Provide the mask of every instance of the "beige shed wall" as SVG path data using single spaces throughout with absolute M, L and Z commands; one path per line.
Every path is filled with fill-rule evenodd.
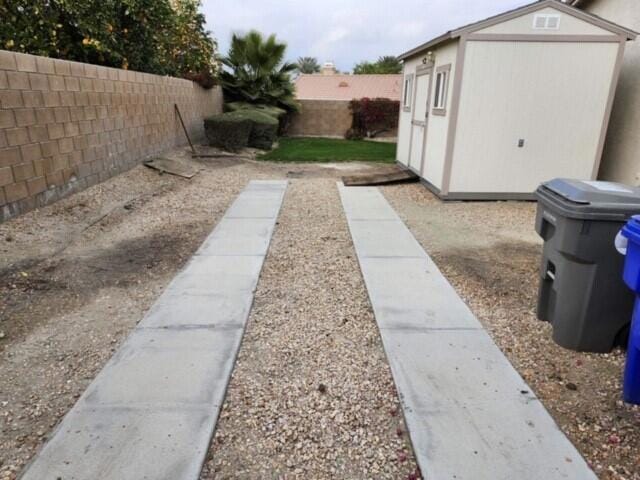
M 624 59 L 603 154 L 599 177 L 603 179 L 621 182 L 634 185 L 640 185 L 640 39 L 633 42 L 627 42 Z M 640 0 L 592 0 L 586 4 L 586 10 L 609 20 L 623 25 L 636 31 L 640 31 Z
M 533 13 L 528 14 L 479 30 L 473 33 L 494 34 L 537 34 L 560 35 L 613 35 L 608 31 L 565 13 L 549 7 L 537 11 Z M 533 21 L 535 16 L 541 14 L 552 14 L 560 16 L 560 26 L 558 30 L 538 30 L 533 28 Z
M 614 43 L 486 42 L 473 40 L 467 44 L 456 138 L 454 148 L 450 192 L 532 192 L 540 183 L 553 177 L 564 176 L 586 179 L 591 178 L 619 45 Z M 517 148 L 520 137 L 525 140 L 524 148 Z
M 414 58 L 406 60 L 403 67 L 402 91 L 401 95 L 399 120 L 398 129 L 398 139 L 396 157 L 397 161 L 406 166 L 408 165 L 410 144 L 411 124 L 411 118 L 412 112 L 403 109 L 404 89 L 406 75 L 414 74 L 413 87 L 415 89 L 415 75 L 416 67 L 422 64 L 422 60 L 423 56 L 419 56 Z M 414 93 L 412 91 L 412 102 Z
M 434 78 L 431 85 L 430 108 L 428 120 L 426 146 L 424 156 L 424 165 L 422 176 L 433 185 L 438 188 L 442 188 L 442 182 L 446 148 L 451 112 L 451 108 L 455 78 L 455 68 L 459 42 L 455 41 L 434 50 L 435 63 L 433 72 Z M 446 103 L 446 112 L 443 116 L 433 114 L 433 105 L 436 85 L 435 76 L 438 67 L 451 64 L 448 81 Z
M 186 139 L 174 110 L 174 104 L 178 104 L 188 130 L 194 141 L 204 137 L 203 117 L 222 112 L 222 94 L 220 88 L 205 90 L 191 81 L 16 53 L 0 50 L 0 221 L 54 201 L 107 179 L 134 166 L 146 158 L 178 145 L 186 144 Z

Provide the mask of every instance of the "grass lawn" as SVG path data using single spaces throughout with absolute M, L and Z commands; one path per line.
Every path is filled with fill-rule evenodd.
M 279 139 L 279 147 L 257 158 L 261 160 L 288 162 L 333 162 L 364 161 L 393 163 L 395 159 L 396 144 L 366 141 L 322 138 L 288 138 L 284 137 Z

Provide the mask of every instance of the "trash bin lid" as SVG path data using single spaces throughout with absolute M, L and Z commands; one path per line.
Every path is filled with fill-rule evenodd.
M 536 192 L 538 199 L 544 203 L 551 203 L 566 216 L 571 218 L 611 220 L 624 221 L 631 216 L 640 213 L 640 188 L 613 182 L 603 181 L 586 181 L 573 179 L 557 178 L 542 184 Z

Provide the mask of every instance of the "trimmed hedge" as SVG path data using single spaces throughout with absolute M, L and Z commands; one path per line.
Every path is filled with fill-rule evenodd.
M 232 113 L 238 116 L 238 118 L 244 118 L 250 121 L 252 125 L 249 141 L 249 146 L 265 150 L 270 150 L 277 137 L 279 123 L 277 119 L 270 115 L 260 110 L 250 109 L 243 109 Z
M 225 113 L 205 119 L 205 131 L 210 145 L 232 151 L 237 151 L 246 146 L 267 150 L 271 149 L 273 143 L 277 137 L 279 123 L 276 118 L 261 110 L 253 109 L 241 109 Z
M 239 116 L 234 112 L 230 112 L 205 118 L 204 122 L 205 132 L 210 145 L 230 151 L 237 151 L 245 147 L 249 144 L 249 139 L 252 129 L 252 122 L 244 116 Z
M 290 120 L 290 115 L 286 110 L 276 106 L 261 104 L 253 104 L 246 102 L 236 101 L 238 102 L 231 102 L 225 103 L 225 109 L 228 111 L 253 110 L 257 110 L 267 114 L 277 119 L 279 123 L 278 135 L 284 135 L 288 128 Z
M 285 115 L 286 115 L 287 111 L 279 107 L 260 104 L 252 104 L 245 102 L 230 102 L 225 104 L 225 108 L 230 112 L 242 110 L 257 110 L 272 116 L 277 119 Z

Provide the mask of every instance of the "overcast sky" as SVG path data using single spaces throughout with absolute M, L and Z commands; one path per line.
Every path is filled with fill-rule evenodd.
M 253 28 L 265 33 L 276 33 L 277 37 L 288 44 L 287 58 L 293 61 L 301 56 L 316 56 L 320 62 L 333 61 L 341 71 L 350 71 L 355 63 L 364 60 L 373 60 L 382 55 L 397 55 L 449 30 L 528 3 L 533 0 L 202 0 L 208 27 L 218 40 L 221 53 L 226 55 L 232 32 L 245 32 Z

